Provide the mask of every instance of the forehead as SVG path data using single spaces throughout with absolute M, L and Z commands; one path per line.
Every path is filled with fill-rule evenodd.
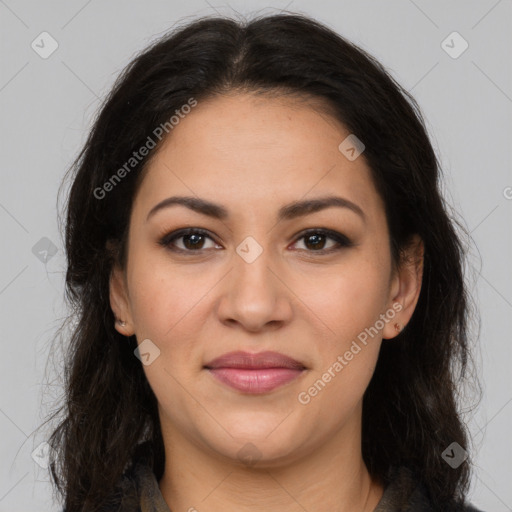
M 351 134 L 340 122 L 317 108 L 318 104 L 294 98 L 259 96 L 252 94 L 230 94 L 201 102 L 174 127 L 147 167 L 136 201 L 146 208 L 174 193 L 179 193 L 213 199 L 218 203 L 237 205 L 240 210 L 246 207 L 277 210 L 283 202 L 335 193 L 344 194 L 350 200 L 364 204 L 368 208 L 383 206 L 374 187 L 369 168 L 362 155 L 351 162 L 339 149 L 339 144 Z

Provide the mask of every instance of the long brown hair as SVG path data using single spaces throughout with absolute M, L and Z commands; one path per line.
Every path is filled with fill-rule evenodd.
M 133 351 L 137 345 L 134 335 L 128 340 L 114 329 L 114 318 L 109 301 L 109 277 L 114 260 L 126 262 L 126 240 L 131 209 L 141 174 L 155 148 L 103 194 L 98 192 L 148 139 L 154 132 L 192 97 L 199 101 L 233 90 L 298 95 L 321 99 L 330 106 L 330 112 L 366 145 L 364 155 L 385 206 L 394 262 L 399 263 L 401 251 L 413 234 L 419 234 L 425 245 L 422 291 L 411 321 L 392 343 L 383 343 L 375 372 L 363 400 L 363 457 L 370 474 L 388 483 L 397 467 L 406 467 L 424 484 L 436 510 L 454 510 L 461 504 L 469 485 L 470 457 L 454 469 L 441 457 L 444 450 L 454 442 L 468 450 L 468 434 L 457 409 L 456 400 L 470 361 L 468 338 L 468 297 L 464 280 L 464 250 L 461 237 L 440 193 L 440 166 L 428 137 L 418 104 L 372 56 L 318 22 L 301 15 L 280 14 L 242 22 L 220 17 L 199 19 L 168 34 L 138 55 L 123 71 L 102 106 L 83 149 L 69 170 L 72 183 L 67 204 L 65 234 L 67 260 L 66 291 L 74 322 L 64 368 L 65 400 L 50 441 L 52 449 L 51 472 L 56 488 L 63 498 L 66 512 L 99 511 L 132 460 L 137 444 L 148 441 L 155 455 L 153 471 L 159 480 L 164 468 L 164 449 L 155 396 Z M 109 250 L 109 240 L 117 250 Z

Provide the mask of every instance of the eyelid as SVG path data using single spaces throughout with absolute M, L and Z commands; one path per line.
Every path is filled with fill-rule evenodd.
M 331 239 L 337 242 L 339 246 L 344 247 L 349 247 L 355 245 L 349 237 L 337 231 L 331 229 L 325 228 L 307 228 L 294 236 L 294 243 L 307 236 L 311 234 L 319 234 Z M 307 251 L 312 253 L 316 252 L 320 253 L 324 250 L 320 250 L 316 251 Z M 328 249 L 324 251 L 326 252 L 332 251 Z
M 311 253 L 325 254 L 335 252 L 343 248 L 352 247 L 355 245 L 349 237 L 337 231 L 326 228 L 308 228 L 294 235 L 293 239 L 294 244 L 311 234 L 319 234 L 324 236 L 329 239 L 333 240 L 337 243 L 337 247 L 326 249 L 313 250 L 301 249 L 299 250 Z M 161 237 L 158 243 L 167 248 L 171 247 L 171 243 L 187 235 L 194 234 L 198 234 L 209 238 L 218 245 L 222 245 L 216 239 L 208 230 L 201 228 L 188 227 L 173 231 Z M 188 253 L 192 254 L 197 253 L 199 254 L 207 249 L 188 250 L 175 247 L 168 249 L 174 252 Z
M 198 234 L 209 238 L 217 244 L 219 244 L 209 231 L 202 228 L 189 227 L 176 230 L 169 232 L 159 239 L 159 244 L 165 247 L 170 247 L 172 242 L 185 236 L 191 234 Z M 191 250 L 186 250 L 178 248 L 173 248 L 172 250 L 191 253 L 195 252 L 199 253 L 204 249 L 199 249 L 195 251 Z

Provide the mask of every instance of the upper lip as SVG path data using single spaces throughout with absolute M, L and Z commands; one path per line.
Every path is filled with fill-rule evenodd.
M 222 355 L 214 359 L 205 365 L 205 368 L 211 369 L 214 368 L 232 368 L 249 369 L 278 368 L 306 369 L 303 364 L 283 354 L 272 351 L 268 351 L 257 353 L 252 353 L 241 351 L 234 351 Z

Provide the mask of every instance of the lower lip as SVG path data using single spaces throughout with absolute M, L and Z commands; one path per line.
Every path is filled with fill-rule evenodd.
M 259 394 L 271 391 L 276 388 L 288 383 L 300 376 L 304 370 L 299 369 L 279 368 L 246 369 L 236 368 L 216 368 L 208 370 L 215 378 L 233 388 L 246 393 L 255 394 Z

